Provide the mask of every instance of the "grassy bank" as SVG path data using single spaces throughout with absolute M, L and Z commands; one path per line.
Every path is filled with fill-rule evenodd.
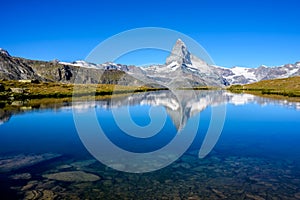
M 262 96 L 275 98 L 280 99 L 288 99 L 294 101 L 300 101 L 300 77 L 298 76 L 294 77 L 279 79 L 265 80 L 250 84 L 244 85 L 234 85 L 229 87 L 228 90 L 239 93 L 239 92 L 243 92 L 257 95 Z
M 96 97 L 105 97 L 113 95 L 118 95 L 131 93 L 136 92 L 140 92 L 161 90 L 163 88 L 154 88 L 143 86 L 138 87 L 108 84 L 80 84 L 58 83 L 48 82 L 34 83 L 14 81 L 0 81 L 0 83 L 4 89 L 0 93 L 0 100 L 13 100 L 36 99 L 41 99 L 45 98 L 49 99 L 54 98 L 68 98 L 68 99 L 74 96 L 79 98 L 89 96 Z

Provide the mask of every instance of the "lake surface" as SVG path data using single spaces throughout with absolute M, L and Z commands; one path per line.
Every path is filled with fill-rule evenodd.
M 12 110 L 4 106 L 0 110 L 0 199 L 157 199 L 300 199 L 300 103 L 268 99 L 246 94 L 234 94 L 223 91 L 159 91 L 157 92 L 138 93 L 128 96 L 93 102 L 82 102 L 68 103 L 32 108 L 25 105 Z M 103 131 L 103 136 L 96 135 Z M 98 125 L 92 124 L 96 120 Z M 106 139 L 112 143 L 106 143 Z

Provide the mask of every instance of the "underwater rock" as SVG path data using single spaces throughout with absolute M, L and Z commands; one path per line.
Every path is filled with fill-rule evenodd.
M 296 193 L 295 196 L 294 194 L 295 198 L 300 199 L 300 192 Z
M 265 198 L 255 195 L 250 194 L 246 194 L 246 197 L 254 200 L 265 200 Z
M 187 200 L 200 200 L 201 198 L 199 196 L 195 195 L 187 198 L 189 199 Z
M 113 184 L 111 180 L 105 180 L 104 182 L 103 180 L 103 185 L 106 186 L 112 186 Z
M 124 164 L 118 163 L 114 163 L 116 164 L 111 164 L 110 167 L 114 168 L 112 169 L 125 170 L 126 168 L 126 166 Z
M 91 160 L 87 160 L 75 162 L 70 164 L 72 166 L 79 169 L 90 165 L 96 162 L 98 160 L 92 159 Z
M 38 184 L 38 181 L 29 181 L 26 185 L 21 188 L 21 191 L 25 191 L 28 190 L 32 188 Z
M 198 160 L 196 159 L 199 159 L 194 156 L 189 155 L 185 155 L 181 157 L 181 161 L 185 163 L 192 163 L 196 161 Z
M 177 168 L 181 167 L 185 169 L 189 169 L 192 167 L 187 163 L 185 163 L 181 162 L 183 163 L 178 163 L 172 166 L 173 168 Z
M 10 176 L 10 178 L 15 180 L 24 179 L 24 180 L 31 179 L 31 174 L 29 173 L 24 173 L 20 174 L 15 174 Z
M 73 167 L 70 165 L 64 164 L 66 165 L 61 165 L 56 168 L 58 169 L 68 169 Z
M 216 194 L 218 194 L 216 195 L 223 199 L 227 197 L 220 191 L 216 189 L 212 189 L 212 191 Z
M 192 170 L 200 172 L 205 172 L 207 170 L 206 166 L 198 166 L 192 169 Z
M 27 200 L 31 200 L 38 199 L 42 197 L 42 192 L 35 190 L 30 191 L 26 192 L 24 199 Z
M 43 175 L 44 178 L 53 179 L 53 180 L 69 182 L 91 182 L 100 180 L 100 177 L 94 174 L 83 172 L 85 171 L 69 171 L 67 172 L 62 172 L 50 174 L 47 174 Z
M 56 196 L 53 191 L 49 190 L 33 190 L 31 191 L 27 191 L 24 198 L 26 200 L 44 199 L 46 200 L 47 199 L 55 199 Z
M 44 153 L 46 154 L 32 155 L 23 155 L 23 154 L 11 157 L 0 158 L 0 172 L 7 172 L 19 169 L 24 167 L 28 167 L 39 163 L 44 161 L 52 159 L 61 156 L 58 154 Z

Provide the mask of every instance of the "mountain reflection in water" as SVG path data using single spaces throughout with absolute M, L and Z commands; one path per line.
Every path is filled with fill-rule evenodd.
M 232 93 L 222 90 L 199 91 L 199 90 L 192 91 L 188 90 L 178 90 L 174 91 L 162 91 L 138 93 L 132 94 L 128 96 L 102 100 L 98 101 L 74 102 L 68 102 L 44 105 L 42 104 L 33 108 L 30 106 L 26 108 L 26 102 L 12 102 L 11 105 L 15 105 L 14 110 L 5 109 L 5 103 L 2 103 L 0 109 L 0 124 L 7 122 L 12 115 L 23 113 L 27 111 L 43 109 L 63 110 L 72 109 L 85 111 L 85 109 L 96 108 L 109 109 L 118 108 L 124 106 L 144 105 L 155 106 L 163 106 L 171 118 L 177 129 L 184 127 L 188 119 L 194 116 L 205 109 L 209 106 L 216 106 L 224 104 L 242 105 L 252 103 L 256 103 L 260 105 L 274 104 L 288 107 L 293 109 L 300 110 L 300 102 L 292 102 L 285 100 L 281 100 L 259 97 L 254 95 L 241 93 L 241 94 Z
M 300 137 L 300 103 L 269 99 L 246 94 L 233 94 L 223 90 L 201 91 L 178 90 L 180 91 L 164 91 L 137 93 L 127 96 L 98 101 L 92 101 L 30 106 L 27 102 L 2 103 L 0 110 L 0 194 L 7 199 L 158 199 L 300 199 L 299 187 L 300 181 L 300 149 L 299 145 Z M 82 143 L 74 125 L 73 112 L 85 114 L 95 110 L 100 125 L 107 130 L 107 135 L 115 144 L 137 153 L 159 150 L 170 143 L 173 139 L 192 124 L 198 123 L 196 119 L 201 115 L 198 131 L 194 141 L 186 152 L 171 164 L 159 170 L 148 173 L 135 174 L 118 171 L 108 167 L 91 156 Z M 128 110 L 134 122 L 141 127 L 150 125 L 157 111 L 166 115 L 165 125 L 159 134 L 149 138 L 132 139 L 118 128 L 114 121 L 113 112 L 125 114 L 124 110 Z M 213 109 L 223 108 L 226 113 L 224 126 L 220 134 L 206 134 L 213 114 Z M 208 142 L 207 149 L 212 150 L 204 159 L 199 159 L 199 149 L 206 139 Z M 126 170 L 132 163 L 121 162 L 124 157 L 116 159 L 115 168 Z M 149 163 L 149 159 L 143 159 L 149 166 L 158 164 L 156 159 Z M 175 150 L 180 150 L 183 142 L 179 141 Z M 211 138 L 219 140 L 211 143 Z M 159 159 L 166 159 L 162 155 Z

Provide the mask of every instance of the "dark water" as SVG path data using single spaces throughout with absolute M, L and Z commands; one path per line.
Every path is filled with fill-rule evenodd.
M 111 101 L 85 102 L 62 105 L 51 108 L 24 110 L 25 108 L 12 112 L 3 108 L 1 117 L 3 121 L 0 127 L 0 199 L 146 199 L 300 199 L 300 103 L 266 99 L 244 94 L 232 94 L 222 91 L 184 91 L 176 92 L 164 91 L 137 94 Z M 186 134 L 181 140 L 189 140 L 197 123 L 196 135 L 191 140 L 186 151 L 181 152 L 184 141 L 175 144 L 175 149 L 162 155 L 161 159 L 147 160 L 137 163 L 129 157 L 117 156 L 109 148 L 102 153 L 110 156 L 110 167 L 96 160 L 83 138 L 87 135 L 92 135 L 93 130 L 91 126 L 78 133 L 74 120 L 74 114 L 87 117 L 91 113 L 96 113 L 96 119 L 110 141 L 123 150 L 141 155 L 148 152 L 159 151 L 174 140 L 178 134 Z M 141 127 L 146 127 L 152 123 L 160 123 L 160 118 L 164 119 L 163 125 L 156 134 L 146 138 L 151 129 L 140 129 L 134 132 L 142 137 L 137 137 L 126 132 L 131 131 L 131 122 Z M 146 170 L 154 166 L 159 166 L 164 159 L 176 155 L 180 156 L 168 165 L 146 173 L 129 173 L 123 171 Z M 212 119 L 219 125 L 226 110 L 224 125 L 220 133 L 207 134 Z M 200 149 L 205 147 L 206 142 L 212 147 L 203 158 L 198 154 Z M 95 144 L 106 146 L 101 139 Z M 214 109 L 222 109 L 217 114 L 213 114 Z M 128 121 L 127 110 L 132 121 Z M 122 129 L 122 122 L 128 129 Z M 116 122 L 116 116 L 121 124 Z

